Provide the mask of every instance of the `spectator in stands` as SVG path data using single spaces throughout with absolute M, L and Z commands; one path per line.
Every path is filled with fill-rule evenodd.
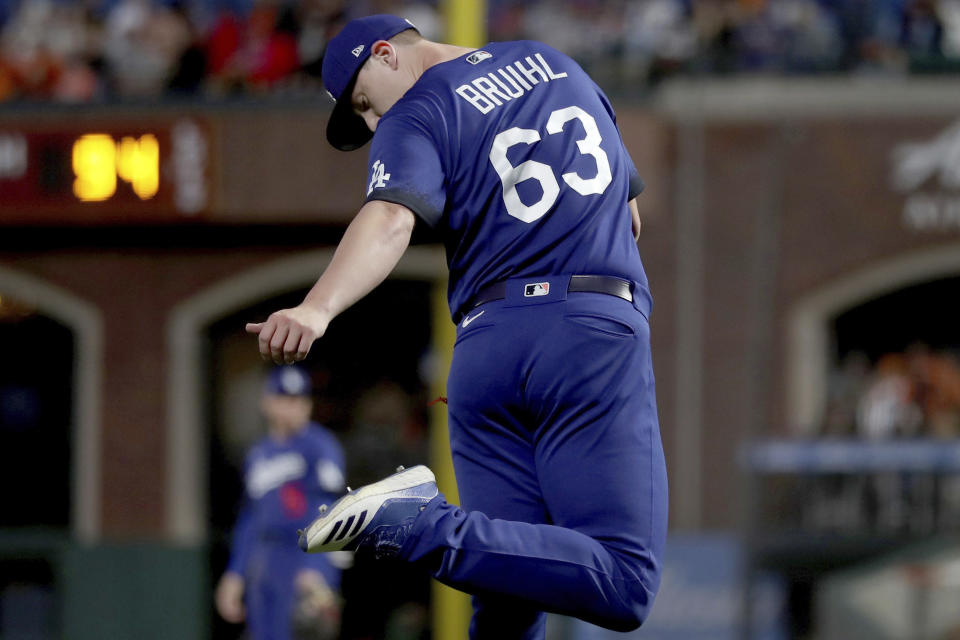
M 95 0 L 0 0 L 0 100 L 52 100 L 80 102 L 103 98 L 156 99 L 169 94 L 197 94 L 203 88 L 213 95 L 244 95 L 293 90 L 320 93 L 319 70 L 325 44 L 348 18 L 384 11 L 409 17 L 427 37 L 442 39 L 444 23 L 437 11 L 437 0 Z M 490 0 L 488 28 L 490 40 L 534 38 L 569 52 L 607 88 L 634 93 L 663 77 L 686 73 L 803 73 L 837 71 L 894 73 L 960 69 L 960 0 Z M 103 17 L 103 28 L 92 18 Z
M 695 70 L 707 73 L 728 73 L 736 70 L 734 43 L 738 12 L 737 2 L 733 0 L 705 0 L 693 3 L 692 19 L 697 40 L 697 52 L 695 60 Z
M 192 42 L 192 31 L 183 13 L 147 0 L 121 0 L 110 11 L 106 18 L 104 30 L 104 53 L 110 87 L 115 96 L 125 99 L 157 98 L 164 94 L 170 80 L 176 72 L 179 61 Z
M 694 57 L 697 43 L 689 5 L 681 0 L 648 0 L 644 2 L 628 4 L 624 18 L 626 25 L 622 65 L 626 82 L 653 81 L 682 69 Z
M 619 66 L 614 62 L 621 54 L 625 27 L 623 2 L 604 2 L 600 0 L 543 0 L 523 6 L 522 37 L 543 42 L 565 52 L 577 61 L 600 84 L 607 85 L 618 82 Z
M 525 13 L 523 4 L 516 2 L 501 1 L 490 3 L 488 14 L 488 28 L 491 40 L 509 41 L 522 39 L 526 37 L 523 28 Z
M 845 357 L 840 366 L 830 377 L 827 403 L 822 430 L 823 435 L 859 435 L 872 439 L 895 437 L 924 437 L 947 438 L 960 437 L 960 361 L 955 354 L 945 351 L 936 351 L 921 343 L 913 344 L 905 353 L 889 353 L 882 356 L 872 370 L 865 355 L 856 351 Z
M 173 95 L 196 95 L 202 91 L 206 75 L 206 52 L 195 20 L 188 14 L 186 6 L 182 3 L 176 2 L 170 8 L 175 15 L 176 19 L 186 26 L 185 43 L 174 66 L 174 70 L 167 84 L 167 91 Z
M 909 377 L 906 359 L 900 354 L 888 354 L 880 359 L 865 392 L 861 398 L 858 407 L 858 431 L 861 436 L 868 439 L 885 439 L 900 436 L 912 436 L 918 433 L 923 419 L 922 412 L 914 400 L 913 388 Z
M 925 345 L 919 344 L 911 347 L 905 355 L 915 401 L 922 412 L 925 435 L 941 438 L 951 438 L 960 436 L 960 367 L 955 357 L 945 353 L 934 352 Z
M 780 0 L 772 5 L 772 19 L 777 25 L 774 30 L 782 34 L 782 42 L 783 70 L 790 72 L 814 72 L 835 69 L 839 63 L 843 52 L 843 47 L 836 17 L 828 7 L 814 0 Z
M 960 58 L 960 0 L 940 0 L 937 5 L 938 13 L 944 29 L 942 43 L 942 47 L 945 58 L 950 59 L 955 59 Z
M 323 54 L 329 41 L 346 21 L 346 0 L 303 0 L 298 4 L 297 13 L 299 32 L 297 36 L 297 47 L 301 71 L 309 78 L 320 79 Z
M 299 63 L 295 16 L 290 7 L 280 6 L 268 0 L 258 0 L 248 17 L 244 18 L 231 11 L 221 12 L 210 34 L 208 42 L 208 70 L 210 74 L 209 87 L 214 94 L 229 94 L 246 92 L 261 93 L 278 86 L 299 68 Z
M 735 28 L 734 42 L 736 49 L 738 70 L 750 72 L 775 71 L 781 69 L 780 54 L 783 43 L 776 24 L 771 18 L 769 8 L 764 0 L 753 0 L 749 1 L 741 1 L 739 10 L 735 15 L 738 19 Z
M 943 57 L 943 37 L 944 27 L 938 13 L 937 4 L 932 0 L 907 0 L 901 14 L 901 18 L 898 43 L 912 64 L 926 66 L 939 62 Z
M 0 99 L 7 100 L 15 99 L 48 100 L 75 102 L 87 101 L 99 94 L 98 80 L 88 61 L 97 55 L 96 44 L 89 29 L 84 7 L 79 4 L 62 4 L 41 0 L 21 3 L 17 12 L 4 27 L 0 39 Z
M 856 435 L 858 405 L 867 388 L 870 372 L 870 361 L 863 352 L 853 352 L 844 357 L 839 368 L 832 373 L 828 382 L 826 410 L 823 422 L 822 435 L 829 437 L 850 437 Z

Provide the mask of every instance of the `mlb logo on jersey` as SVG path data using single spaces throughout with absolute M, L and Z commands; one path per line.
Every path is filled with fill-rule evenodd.
M 545 296 L 549 294 L 550 285 L 549 282 L 541 282 L 539 283 L 530 283 L 524 285 L 524 297 L 534 297 Z
M 466 59 L 466 61 L 473 65 L 475 65 L 482 61 L 487 59 L 492 58 L 492 54 L 485 51 L 480 50 L 473 53 L 469 55 Z

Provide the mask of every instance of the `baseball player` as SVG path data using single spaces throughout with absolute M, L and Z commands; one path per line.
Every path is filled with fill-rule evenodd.
M 502 42 L 471 49 L 427 41 L 404 19 L 379 15 L 351 21 L 329 44 L 323 64 L 323 81 L 336 102 L 326 133 L 330 144 L 345 151 L 359 148 L 372 138 L 365 203 L 346 231 L 332 261 L 300 306 L 276 312 L 246 329 L 258 335 L 261 354 L 282 363 L 302 359 L 335 316 L 384 280 L 404 253 L 416 220 L 435 228 L 445 243 L 449 272 L 449 306 L 458 330 L 448 386 L 451 449 L 463 508 L 446 503 L 427 467 L 416 466 L 350 493 L 322 513 L 299 538 L 306 551 L 345 549 L 417 563 L 442 582 L 474 595 L 471 638 L 544 638 L 546 611 L 571 615 L 614 630 L 634 630 L 648 616 L 658 588 L 667 519 L 667 480 L 657 418 L 648 326 L 651 298 L 635 240 L 640 227 L 635 200 L 643 185 L 619 135 L 611 105 L 601 90 L 572 59 L 539 42 Z
M 304 556 L 291 543 L 291 531 L 309 521 L 319 505 L 338 498 L 344 490 L 344 456 L 339 444 L 330 432 L 309 420 L 312 407 L 309 375 L 298 367 L 278 367 L 269 373 L 261 400 L 261 408 L 268 424 L 268 434 L 254 445 L 246 456 L 244 474 L 244 503 L 235 527 L 228 566 L 217 587 L 215 601 L 221 616 L 229 622 L 238 623 L 245 620 L 252 640 L 291 640 L 295 623 L 309 613 L 314 625 L 335 629 L 340 617 L 335 595 L 341 575 L 326 555 Z

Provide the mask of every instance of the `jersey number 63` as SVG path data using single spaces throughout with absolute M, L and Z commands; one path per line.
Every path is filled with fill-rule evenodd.
M 559 196 L 560 188 L 552 166 L 533 160 L 527 160 L 515 166 L 511 165 L 507 157 L 509 148 L 518 144 L 532 144 L 541 140 L 540 134 L 537 130 L 513 127 L 498 134 L 494 139 L 489 157 L 502 182 L 504 203 L 508 214 L 524 222 L 529 223 L 536 221 L 548 212 Z M 548 135 L 561 133 L 566 123 L 575 119 L 579 120 L 586 133 L 586 137 L 577 141 L 579 153 L 593 157 L 597 166 L 597 175 L 587 180 L 574 172 L 563 173 L 561 178 L 578 193 L 585 196 L 603 193 L 612 180 L 612 176 L 607 155 L 600 146 L 602 139 L 594 118 L 580 107 L 571 106 L 551 112 L 545 129 Z M 528 205 L 521 202 L 516 185 L 530 179 L 538 180 L 543 193 L 538 201 Z

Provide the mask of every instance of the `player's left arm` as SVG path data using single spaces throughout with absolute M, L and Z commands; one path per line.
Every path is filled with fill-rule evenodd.
M 224 620 L 236 624 L 241 622 L 247 617 L 243 599 L 246 584 L 245 576 L 247 561 L 255 538 L 251 499 L 245 490 L 239 516 L 234 526 L 227 567 L 218 582 L 214 594 L 215 607 Z M 245 478 L 249 462 L 249 455 L 245 464 Z
M 641 229 L 641 220 L 639 214 L 636 198 L 632 198 L 628 204 L 630 209 L 632 222 L 632 228 L 635 241 L 639 240 Z
M 628 164 L 629 180 L 629 186 L 628 205 L 630 210 L 632 231 L 636 242 L 638 242 L 641 229 L 641 223 L 636 198 L 644 189 L 645 185 L 638 172 L 627 149 L 617 123 L 617 117 L 610 101 L 599 86 L 593 83 L 597 96 L 617 132 L 621 153 Z
M 370 200 L 364 205 L 348 227 L 329 265 L 300 305 L 272 313 L 265 322 L 246 324 L 246 331 L 257 335 L 261 357 L 272 359 L 277 364 L 299 362 L 306 357 L 314 341 L 323 336 L 330 321 L 340 313 L 371 291 L 387 277 L 399 261 L 408 246 L 415 223 L 415 214 L 404 205 L 378 200 Z

